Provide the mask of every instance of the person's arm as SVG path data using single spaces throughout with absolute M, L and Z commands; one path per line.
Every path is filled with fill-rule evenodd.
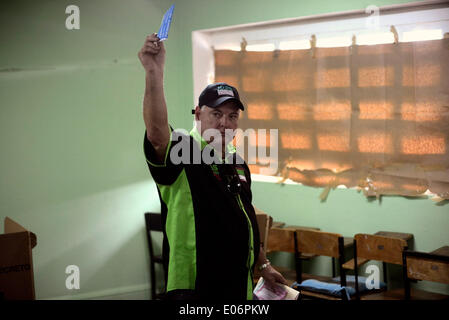
M 165 59 L 165 50 L 164 45 L 159 39 L 155 33 L 146 38 L 145 42 L 142 48 L 137 54 L 145 70 L 145 90 L 143 102 L 143 116 L 147 132 L 147 137 L 155 149 L 158 160 L 163 161 L 170 136 L 166 103 L 164 93 L 163 82 L 163 78 Z
M 264 279 L 266 284 L 274 290 L 277 289 L 276 283 L 281 283 L 287 285 L 287 283 L 284 277 L 277 271 L 273 268 L 266 257 L 264 250 L 262 245 L 261 244 L 258 259 L 255 267 L 257 268 L 264 267 L 262 268 L 264 269 L 260 270 L 261 275 Z

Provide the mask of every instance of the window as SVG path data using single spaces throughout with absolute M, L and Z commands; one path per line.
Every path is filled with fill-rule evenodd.
M 449 199 L 449 40 L 443 37 L 449 30 L 449 9 L 447 5 L 417 6 L 386 8 L 373 17 L 360 12 L 337 14 L 332 17 L 313 17 L 247 26 L 194 32 L 194 56 L 195 98 L 207 83 L 224 81 L 237 87 L 247 108 L 240 121 L 241 129 L 278 129 L 278 177 L 270 180 L 287 179 L 310 186 L 325 187 L 327 191 L 338 186 L 361 188 L 367 196 L 378 196 L 390 193 L 415 197 L 429 191 L 442 199 Z M 257 174 L 263 166 L 263 159 L 247 159 L 253 173 Z M 268 137 L 263 145 L 271 143 Z M 267 179 L 256 175 L 255 179 Z

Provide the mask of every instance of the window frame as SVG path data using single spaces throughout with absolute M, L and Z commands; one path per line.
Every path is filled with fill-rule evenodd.
M 351 37 L 372 32 L 391 32 L 389 27 L 394 26 L 398 34 L 398 41 L 402 42 L 404 32 L 415 30 L 417 25 L 422 29 L 441 29 L 446 37 L 449 31 L 449 4 L 445 1 L 426 1 L 379 7 L 371 6 L 364 9 L 284 19 L 192 31 L 192 49 L 194 88 L 194 106 L 202 90 L 214 80 L 214 49 L 239 49 L 243 40 L 247 45 L 260 45 L 273 44 L 276 51 L 282 41 L 297 40 L 309 40 L 313 34 L 318 38 L 341 36 Z M 259 181 L 277 183 L 282 179 L 280 177 L 251 174 L 253 181 Z M 301 184 L 288 179 L 282 183 L 291 184 Z M 374 10 L 378 10 L 378 21 Z M 346 188 L 344 185 L 337 188 Z

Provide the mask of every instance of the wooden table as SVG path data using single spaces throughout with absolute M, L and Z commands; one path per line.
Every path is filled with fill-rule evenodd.
M 353 246 L 353 239 L 354 241 L 353 237 L 344 237 L 344 249 L 348 248 Z
M 291 230 L 305 230 L 320 231 L 320 228 L 315 227 L 301 226 L 293 226 L 287 225 L 289 226 L 284 226 L 284 229 Z
M 445 256 L 449 256 L 449 246 L 444 246 L 442 247 L 441 247 L 429 253 L 434 254 Z
M 272 225 L 272 228 L 280 228 L 284 226 L 285 224 L 284 222 L 274 221 Z
M 413 234 L 407 233 L 394 232 L 384 231 L 379 231 L 374 234 L 376 235 L 388 237 L 401 239 L 406 241 L 407 242 L 408 242 L 414 238 Z

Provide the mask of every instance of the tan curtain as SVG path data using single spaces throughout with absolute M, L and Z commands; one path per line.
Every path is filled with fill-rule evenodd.
M 449 39 L 380 45 L 267 52 L 239 52 L 224 50 L 215 51 L 215 82 L 224 81 L 237 87 L 247 108 L 240 119 L 240 128 L 245 129 L 279 129 L 279 174 L 308 186 L 325 187 L 327 191 L 339 185 L 362 188 L 367 196 L 377 196 L 388 194 L 411 196 L 419 196 L 428 189 L 443 199 L 449 199 Z M 259 173 L 260 164 L 252 164 L 252 173 Z

